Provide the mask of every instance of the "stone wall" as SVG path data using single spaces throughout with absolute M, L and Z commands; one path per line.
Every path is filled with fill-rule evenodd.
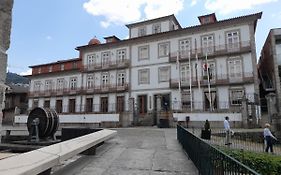
M 13 0 L 0 0 L 0 64 L 0 113 L 0 126 L 2 126 L 2 119 L 3 113 L 2 115 L 2 110 L 4 107 L 5 94 L 6 86 L 4 85 L 6 77 L 7 61 L 8 56 L 7 56 L 6 52 L 9 48 L 10 44 L 10 38 L 11 28 L 12 14 Z M 1 140 L 1 136 L 0 134 L 0 138 Z

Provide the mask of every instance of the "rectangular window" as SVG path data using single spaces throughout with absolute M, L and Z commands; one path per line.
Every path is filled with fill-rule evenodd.
M 139 27 L 138 30 L 138 36 L 140 37 L 141 36 L 145 36 L 146 34 L 146 26 L 141 26 L 143 27 Z
M 150 74 L 149 69 L 141 69 L 143 70 L 139 70 L 138 73 L 138 83 L 141 84 L 149 84 L 150 83 L 149 74 Z
M 33 102 L 33 106 L 32 104 L 33 108 L 40 106 L 39 105 L 39 100 L 38 99 L 34 99 Z
M 182 103 L 182 108 L 183 110 L 187 110 L 191 109 L 191 100 L 192 96 L 190 92 L 191 91 L 182 91 L 181 101 Z
M 202 49 L 203 55 L 212 54 L 213 54 L 214 50 L 214 36 L 212 35 L 206 35 L 208 36 L 203 36 L 202 39 Z
M 242 80 L 242 60 L 239 58 L 235 59 L 230 59 L 228 62 L 228 71 L 229 79 L 230 81 L 234 81 L 238 79 L 241 80 Z
M 117 50 L 117 59 L 118 63 L 121 63 L 125 61 L 126 59 L 126 49 L 119 49 L 121 50 Z
M 160 67 L 158 70 L 159 83 L 160 82 L 168 82 L 170 79 L 170 67 Z
M 209 61 L 208 63 L 204 62 L 202 66 L 203 67 L 202 71 L 203 69 L 202 75 L 203 73 L 203 78 L 204 80 L 208 80 L 208 74 L 209 76 L 209 80 L 212 81 L 210 80 L 215 80 L 216 75 L 216 71 L 215 62 L 213 62 Z
M 70 90 L 76 90 L 77 88 L 77 77 L 71 77 L 70 80 Z
M 35 93 L 36 91 L 40 91 L 41 82 L 39 81 L 35 81 L 34 84 L 34 89 Z
M 157 24 L 153 24 L 152 27 L 152 33 L 154 34 L 162 32 L 161 31 L 161 23 L 155 23 Z
M 73 62 L 72 67 L 74 69 L 78 68 L 77 67 L 77 62 Z
M 52 71 L 53 66 L 49 66 L 49 72 L 53 72 Z
M 230 90 L 230 93 L 231 105 L 241 105 L 242 103 L 243 96 L 244 94 L 244 90 L 240 89 L 236 89 L 238 90 Z
M 181 77 L 180 75 L 181 80 L 181 84 L 184 86 L 185 85 L 189 85 L 190 81 L 190 73 L 191 73 L 189 64 L 184 64 L 180 66 L 180 73 Z
M 93 98 L 86 98 L 86 112 L 93 112 Z
M 105 112 L 103 113 L 108 112 L 108 97 L 101 97 L 100 102 L 101 100 L 101 107 L 100 112 Z
M 64 79 L 62 78 L 58 79 L 57 80 L 57 90 L 63 90 L 64 88 Z
M 158 46 L 158 57 L 164 57 L 169 55 L 170 50 L 170 46 L 169 42 L 165 42 L 167 43 L 160 43 Z
M 102 81 L 101 83 L 102 87 L 105 87 L 103 88 L 108 87 L 109 83 L 109 73 L 103 73 L 102 76 L 101 81 Z
M 147 44 L 146 46 L 142 46 L 138 48 L 138 52 L 139 60 L 144 60 L 149 58 L 149 47 Z
M 105 67 L 109 66 L 110 62 L 110 52 L 109 51 L 107 52 L 103 52 L 102 55 L 102 66 Z
M 63 71 L 64 69 L 64 64 L 61 64 L 60 66 L 60 70 Z
M 50 108 L 50 100 L 45 100 L 44 103 L 44 108 Z
M 38 72 L 40 75 L 41 71 L 41 67 L 38 68 Z
M 58 113 L 62 113 L 62 100 L 56 100 L 56 112 Z
M 76 112 L 75 107 L 76 107 L 76 103 L 75 99 L 69 99 L 69 113 L 75 113 Z
M 140 114 L 146 114 L 147 112 L 147 95 L 139 95 L 138 98 L 138 110 Z
M 228 51 L 238 51 L 239 49 L 239 41 L 240 43 L 239 36 L 239 32 L 237 31 L 231 31 L 233 32 L 228 32 L 226 33 L 227 37 L 226 35 L 227 39 L 227 47 Z
M 118 72 L 117 77 L 117 86 L 124 86 L 126 81 L 126 73 L 124 72 Z
M 87 77 L 87 89 L 91 89 L 94 88 L 94 74 L 88 74 Z
M 50 91 L 52 88 L 52 81 L 50 80 L 46 80 L 45 83 L 45 91 Z
M 88 69 L 91 68 L 93 68 L 96 63 L 96 60 L 97 56 L 94 52 L 94 54 L 87 55 L 87 65 Z
M 117 113 L 124 112 L 125 107 L 125 103 L 124 96 L 117 96 L 117 104 L 116 109 L 117 107 L 116 111 L 119 112 Z

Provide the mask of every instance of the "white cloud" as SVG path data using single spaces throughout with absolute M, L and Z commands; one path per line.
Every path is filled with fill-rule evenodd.
M 191 0 L 191 6 L 192 6 L 196 5 L 198 0 Z
M 28 69 L 27 71 L 23 72 L 22 72 L 19 74 L 23 76 L 26 75 L 31 75 L 32 73 L 32 69 Z
M 96 16 L 102 16 L 106 19 L 100 22 L 101 26 L 106 28 L 112 24 L 117 24 L 119 25 L 126 24 L 137 21 L 143 18 L 148 19 L 154 18 L 158 17 L 172 14 L 176 14 L 183 9 L 184 0 L 174 0 L 172 4 L 170 0 L 112 0 L 90 0 L 83 4 L 83 8 L 90 14 Z
M 260 5 L 273 2 L 275 2 L 278 0 L 237 0 L 233 1 L 229 0 L 207 0 L 205 3 L 205 7 L 206 9 L 214 12 L 218 12 L 222 14 L 229 14 L 229 13 L 241 10 L 250 9 L 254 8 L 254 6 Z
M 47 41 L 48 40 L 52 40 L 52 37 L 50 36 L 46 36 Z

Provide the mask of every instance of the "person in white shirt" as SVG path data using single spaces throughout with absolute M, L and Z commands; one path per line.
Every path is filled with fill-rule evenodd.
M 274 136 L 272 134 L 270 130 L 270 124 L 268 123 L 265 124 L 264 133 L 263 131 L 264 138 L 266 142 L 266 147 L 265 152 L 269 152 L 268 151 L 270 148 L 270 152 L 273 153 L 273 139 L 277 140 L 278 139 Z
M 231 134 L 232 132 L 230 128 L 229 119 L 228 115 L 227 117 L 226 115 L 224 122 L 224 128 L 226 133 L 225 144 L 225 145 L 229 145 L 232 144 L 230 141 Z

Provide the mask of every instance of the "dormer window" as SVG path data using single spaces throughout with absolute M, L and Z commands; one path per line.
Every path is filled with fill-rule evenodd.
M 139 28 L 138 31 L 138 36 L 140 37 L 141 36 L 145 36 L 146 34 L 146 26 L 143 26 Z
M 52 72 L 52 66 L 49 66 L 49 72 Z
M 65 70 L 64 69 L 64 64 L 61 64 L 60 67 L 61 71 Z
M 155 23 L 157 24 L 153 24 L 152 29 L 152 33 L 154 34 L 162 32 L 161 31 L 161 23 Z

